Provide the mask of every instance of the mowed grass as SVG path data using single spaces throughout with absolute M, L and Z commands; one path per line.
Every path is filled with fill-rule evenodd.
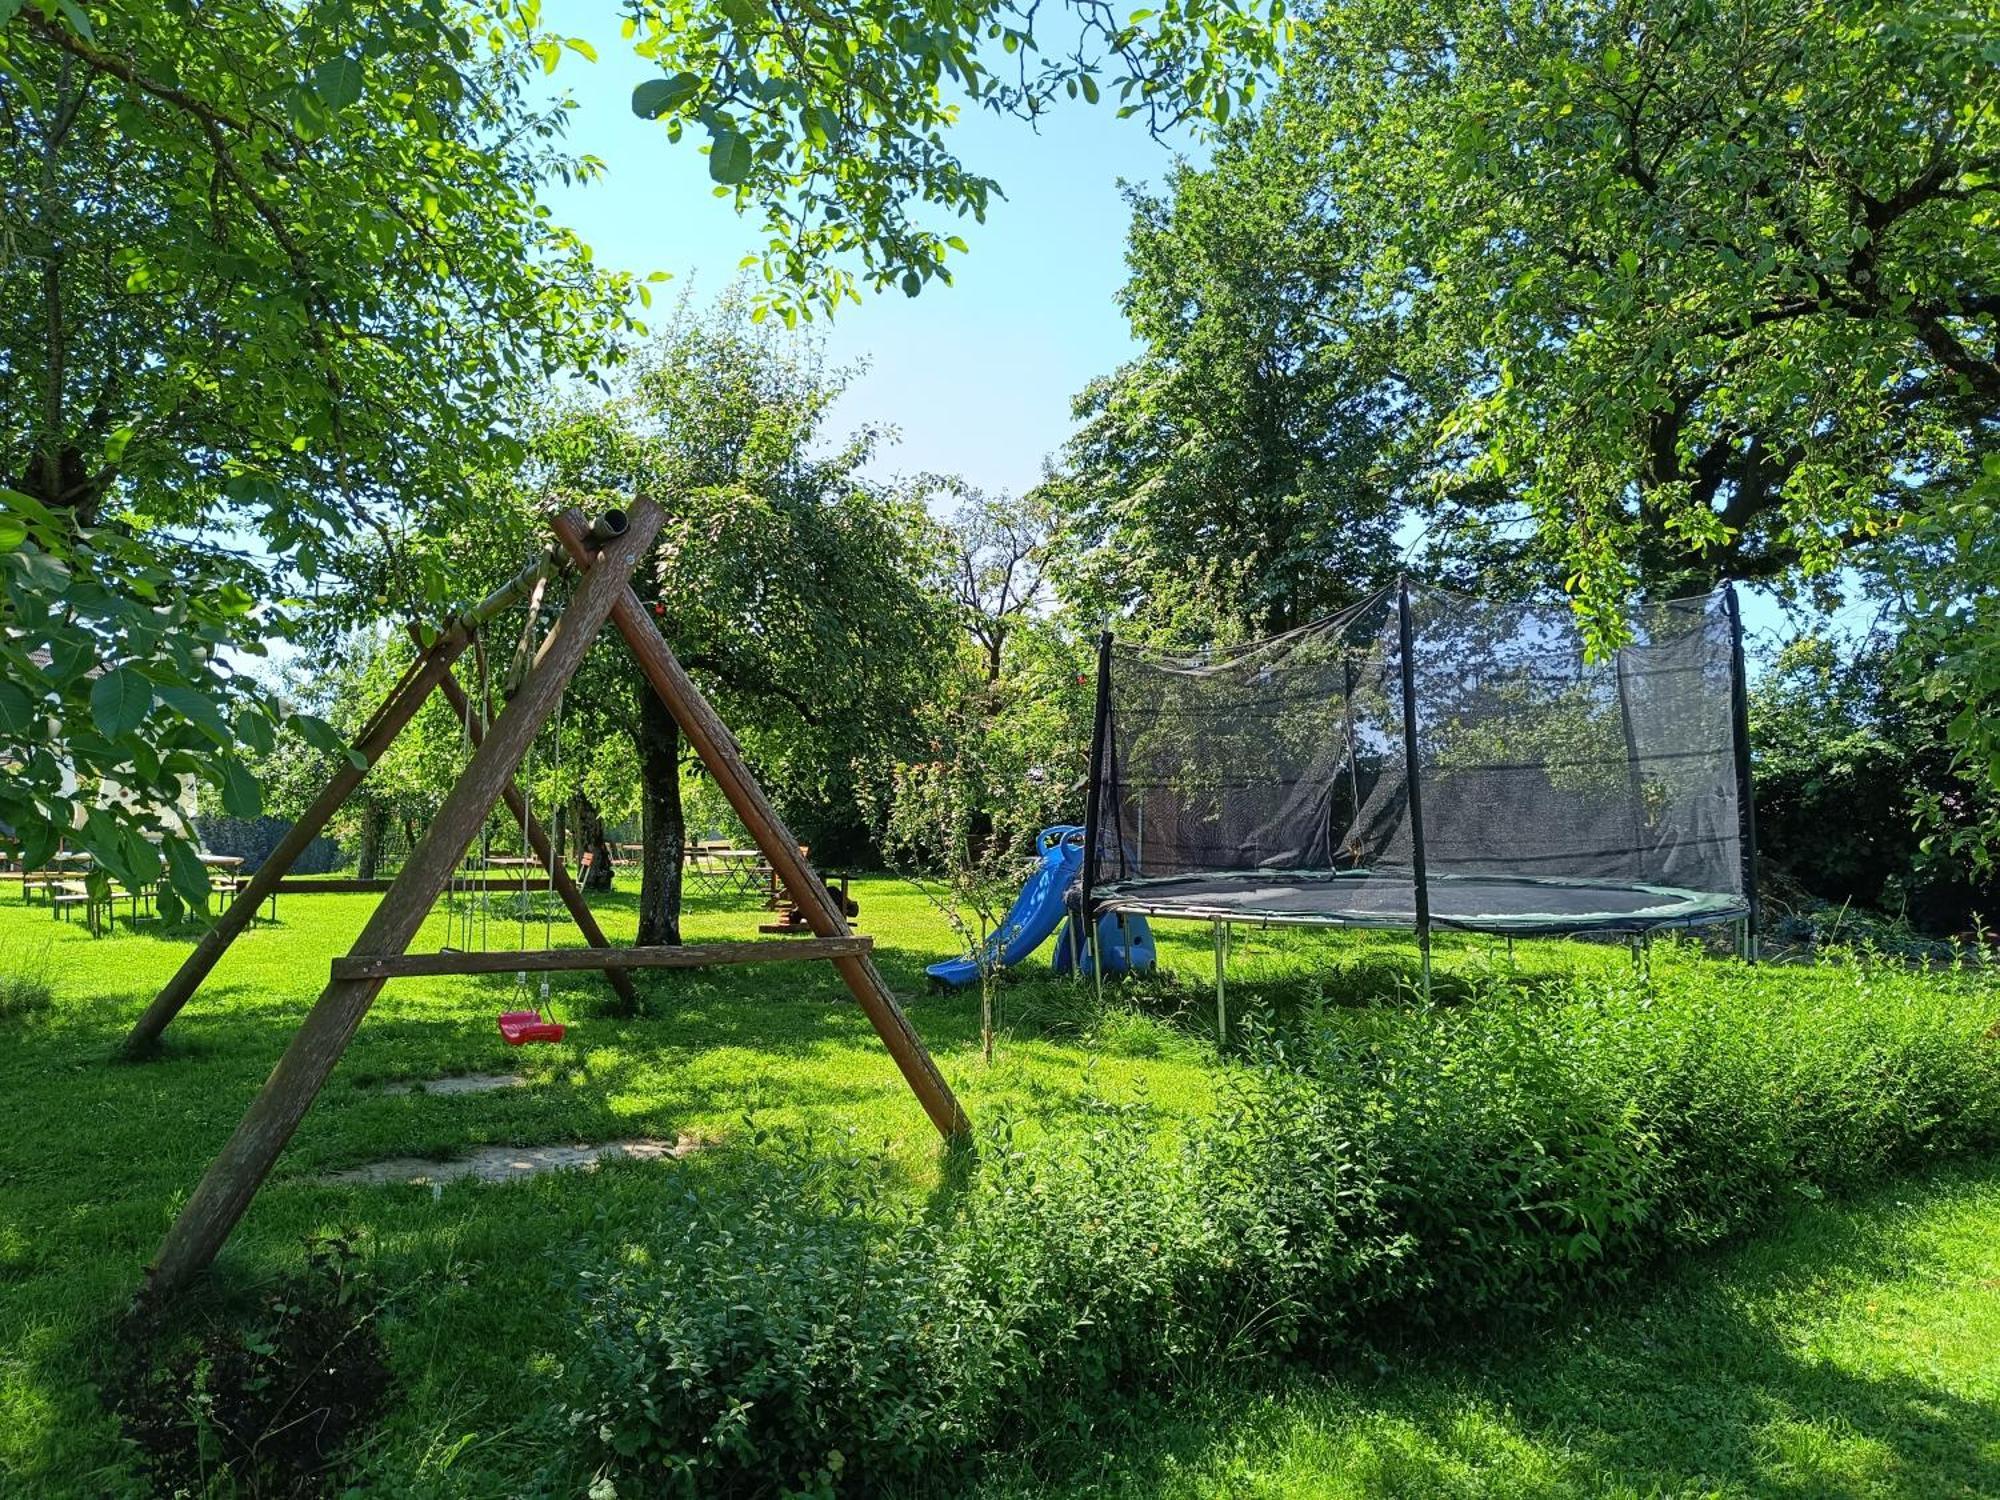
M 449 1156 L 477 1144 L 594 1143 L 631 1136 L 728 1140 L 773 1127 L 810 1130 L 832 1148 L 871 1152 L 915 1196 L 940 1189 L 943 1160 L 935 1134 L 828 964 L 792 964 L 639 976 L 645 1014 L 631 1021 L 606 1018 L 596 976 L 556 975 L 555 1000 L 574 1030 L 560 1047 L 505 1048 L 493 1015 L 520 1002 L 513 978 L 400 980 L 388 987 L 201 1292 L 201 1306 L 226 1312 L 299 1265 L 301 1241 L 318 1232 L 354 1230 L 387 1301 L 382 1321 L 397 1384 L 391 1410 L 361 1458 L 382 1494 L 520 1494 L 548 1460 L 574 1307 L 559 1279 L 586 1247 L 614 1246 L 666 1196 L 729 1168 L 726 1152 L 501 1186 L 337 1188 L 323 1174 L 392 1156 Z M 115 1061 L 125 1029 L 186 953 L 195 934 L 143 924 L 97 939 L 33 906 L 0 882 L 0 972 L 46 977 L 51 999 L 0 1017 L 0 1092 L 11 1128 L 0 1139 L 0 1494 L 93 1495 L 143 1492 L 94 1384 L 114 1326 L 169 1222 L 249 1102 L 375 901 L 363 896 L 284 897 L 277 924 L 261 924 L 240 940 L 150 1062 Z M 904 883 L 864 878 L 853 887 L 883 970 L 975 1121 L 1011 1116 L 1018 1136 L 1052 1145 L 1100 1099 L 1141 1106 L 1164 1141 L 1215 1106 L 1227 1055 L 1215 1048 L 1210 936 L 1205 928 L 1160 929 L 1166 975 L 1137 988 L 1138 1006 L 1094 1007 L 1090 989 L 1035 976 L 1001 991 L 999 1048 L 990 1066 L 980 1056 L 977 995 L 927 993 L 922 967 L 956 947 L 946 923 Z M 1189 1440 L 1207 1426 L 1163 1422 L 1158 1445 L 1112 1457 L 1109 1492 L 1293 1493 L 1322 1461 L 1346 1473 L 1341 1421 L 1416 1421 L 1392 1405 L 1435 1376 L 1379 1390 L 1306 1387 L 1274 1408 L 1225 1397 L 1215 1419 L 1278 1466 L 1245 1469 Z M 1407 938 L 1239 931 L 1229 953 L 1232 1028 L 1289 1005 L 1407 996 L 1418 978 Z M 1618 946 L 1446 939 L 1439 946 L 1439 994 L 1499 970 L 1531 992 L 1537 976 L 1627 970 L 1634 960 Z M 689 940 L 756 936 L 756 901 L 695 897 L 685 926 Z M 385 1082 L 510 1070 L 529 1080 L 521 1089 L 457 1096 L 384 1093 Z M 636 921 L 629 893 L 595 903 L 614 941 L 630 941 Z M 487 935 L 495 947 L 523 937 L 501 904 Z M 416 948 L 442 946 L 447 921 L 433 912 Z M 554 942 L 579 941 L 557 916 Z
M 2000 1495 L 2000 1164 L 1990 1164 L 1841 1204 L 1805 1204 L 1786 1222 L 1738 1249 L 1695 1262 L 1626 1307 L 1589 1309 L 1539 1333 L 1421 1355 L 1386 1352 L 1378 1368 L 1246 1386 L 1217 1382 L 1131 1424 L 1131 1434 L 1062 1478 L 987 1485 L 979 1500 L 1067 1497 L 1071 1500 L 1271 1500 L 1310 1497 L 1339 1500 L 1607 1497 L 1871 1497 L 1924 1500 Z
M 339 1188 L 315 1180 L 332 1171 L 394 1156 L 446 1156 L 482 1144 L 588 1143 L 640 1136 L 721 1139 L 763 1127 L 806 1128 L 881 1157 L 919 1193 L 936 1184 L 941 1154 L 935 1133 L 830 965 L 820 962 L 638 975 L 646 1015 L 626 1022 L 601 1015 L 603 984 L 593 975 L 556 975 L 554 1000 L 573 1030 L 562 1045 L 509 1049 L 496 1033 L 495 1013 L 519 1003 L 514 977 L 405 979 L 388 985 L 219 1262 L 216 1292 L 226 1301 L 297 1267 L 306 1235 L 358 1229 L 384 1285 L 391 1285 L 399 1397 L 384 1443 L 407 1450 L 409 1483 L 503 1493 L 494 1473 L 518 1472 L 508 1449 L 548 1406 L 547 1372 L 568 1331 L 569 1308 L 550 1292 L 551 1257 L 650 1202 L 698 1164 L 618 1167 L 506 1186 Z M 10 1126 L 0 1138 L 0 1492 L 104 1494 L 130 1483 L 125 1453 L 92 1388 L 93 1361 L 174 1215 L 242 1114 L 376 899 L 338 895 L 282 897 L 278 923 L 260 923 L 238 941 L 147 1063 L 115 1060 L 124 1031 L 189 950 L 194 934 L 143 922 L 98 939 L 22 900 L 13 881 L 0 884 L 0 970 L 47 977 L 54 1003 L 0 1020 L 0 1094 Z M 1167 1130 L 1212 1103 L 1214 1047 L 1166 1026 L 1142 1024 L 1086 1041 L 1063 1018 L 1076 1009 L 1067 983 L 1014 986 L 1003 1010 L 1016 1025 L 990 1066 L 980 1058 L 977 996 L 928 994 L 922 967 L 954 951 L 950 929 L 908 885 L 882 878 L 854 886 L 882 968 L 973 1118 L 1008 1111 L 1027 1135 L 1054 1130 L 1093 1097 L 1143 1102 Z M 684 927 L 687 939 L 754 938 L 763 913 L 754 899 L 695 898 Z M 528 1086 L 474 1096 L 386 1095 L 383 1083 L 485 1071 L 519 1071 Z M 595 902 L 613 941 L 630 941 L 636 924 L 633 897 L 615 892 Z M 523 934 L 497 907 L 487 936 L 494 947 L 517 945 Z M 415 948 L 443 946 L 447 918 L 432 914 Z M 558 915 L 554 942 L 581 942 Z M 539 919 L 525 940 L 543 945 Z

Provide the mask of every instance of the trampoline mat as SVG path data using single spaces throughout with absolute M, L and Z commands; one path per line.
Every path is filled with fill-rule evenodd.
M 1181 917 L 1253 923 L 1402 928 L 1416 927 L 1415 884 L 1406 871 L 1225 871 L 1129 881 L 1095 887 L 1090 897 L 1099 910 L 1121 910 L 1168 918 Z M 1428 882 L 1431 925 L 1472 931 L 1551 933 L 1640 930 L 1663 926 L 1689 926 L 1733 920 L 1748 915 L 1742 896 L 1623 881 L 1494 874 L 1432 875 Z

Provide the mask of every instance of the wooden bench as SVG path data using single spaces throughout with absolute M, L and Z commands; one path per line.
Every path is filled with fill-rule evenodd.
M 803 910 L 784 886 L 775 868 L 767 864 L 758 866 L 758 875 L 765 884 L 765 909 L 780 914 L 777 921 L 760 925 L 758 930 L 763 933 L 789 936 L 810 935 L 812 930 Z M 848 892 L 849 877 L 847 873 L 820 872 L 820 877 L 844 915 L 850 919 L 857 917 L 860 909 Z M 809 856 L 808 846 L 802 844 L 798 846 L 802 861 Z

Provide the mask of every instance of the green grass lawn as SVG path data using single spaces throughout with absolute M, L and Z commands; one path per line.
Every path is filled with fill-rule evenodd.
M 1220 1384 L 1189 1394 L 1130 1437 L 1057 1479 L 988 1486 L 981 1500 L 1036 1496 L 1187 1500 L 1197 1497 L 1412 1497 L 1876 1497 L 1919 1500 L 2000 1495 L 2000 1166 L 1991 1165 L 1839 1205 L 1808 1205 L 1770 1235 L 1685 1269 L 1629 1307 L 1593 1309 L 1539 1335 L 1447 1354 L 1389 1357 L 1377 1371 L 1248 1387 Z
M 827 964 L 638 975 L 647 1006 L 639 1020 L 602 1018 L 595 976 L 557 976 L 557 1001 L 574 1030 L 562 1046 L 508 1050 L 492 1019 L 515 1002 L 514 979 L 410 979 L 389 986 L 220 1260 L 204 1305 L 228 1308 L 297 1266 L 308 1234 L 355 1229 L 388 1303 L 383 1318 L 397 1394 L 364 1459 L 382 1494 L 515 1494 L 540 1464 L 573 1307 L 550 1291 L 552 1271 L 577 1247 L 610 1243 L 682 1182 L 727 1169 L 726 1155 L 551 1176 L 508 1187 L 330 1187 L 323 1174 L 389 1156 L 448 1156 L 471 1145 L 593 1142 L 631 1136 L 729 1138 L 765 1126 L 803 1127 L 881 1158 L 912 1194 L 937 1187 L 942 1157 L 929 1124 Z M 193 935 L 123 924 L 101 940 L 22 902 L 12 882 L 0 887 L 0 973 L 47 975 L 52 1005 L 0 1016 L 0 1091 L 10 1128 L 0 1139 L 0 1494 L 91 1495 L 142 1492 L 93 1384 L 112 1326 L 160 1238 L 372 907 L 371 896 L 284 897 L 278 921 L 245 934 L 148 1063 L 112 1060 L 124 1030 L 186 952 Z M 1231 1398 L 1106 1461 L 1110 1493 L 1288 1493 L 1347 1482 L 1358 1493 L 1482 1492 L 1481 1465 L 1515 1489 L 1596 1492 L 1598 1478 L 1634 1473 L 1636 1489 L 1701 1487 L 1699 1466 L 1663 1431 L 1657 1456 L 1565 1435 L 1599 1419 L 1558 1392 L 1596 1380 L 1652 1391 L 1633 1419 L 1671 1426 L 1676 1392 L 1717 1358 L 1765 1391 L 1791 1389 L 1759 1363 L 1803 1314 L 1845 1307 L 1792 1288 L 1781 1265 L 1846 1225 L 1822 1273 L 1836 1289 L 1862 1287 L 1881 1267 L 1845 1245 L 1919 1243 L 1950 1265 L 1951 1224 L 1896 1213 L 1878 1234 L 1862 1216 L 1833 1215 L 1735 1263 L 1736 1301 L 1691 1289 L 1704 1356 L 1676 1336 L 1674 1312 L 1620 1330 L 1604 1348 L 1576 1329 L 1549 1363 L 1469 1376 L 1400 1371 L 1386 1387 L 1300 1387 L 1245 1409 Z M 1168 978 L 1147 986 L 1144 1008 L 1098 1011 L 1072 986 L 1043 979 L 1003 990 L 996 1061 L 980 1059 L 977 996 L 925 994 L 923 966 L 954 948 L 948 929 L 917 893 L 890 879 L 862 879 L 854 888 L 881 965 L 975 1121 L 1008 1113 L 1022 1138 L 1054 1138 L 1098 1098 L 1139 1104 L 1165 1138 L 1215 1105 L 1218 1071 L 1207 929 L 1162 930 Z M 1869 1372 L 1922 1360 L 1958 1442 L 1935 1455 L 1945 1487 L 1883 1493 L 1946 1493 L 1981 1441 L 1971 1413 L 1991 1406 L 1965 1340 L 2000 1333 L 1973 1306 L 1890 1278 L 1906 1320 L 1871 1334 L 1865 1320 L 1827 1328 Z M 1305 995 L 1335 963 L 1334 997 L 1387 994 L 1415 979 L 1406 939 L 1246 933 L 1231 948 L 1232 1017 Z M 1629 967 L 1621 947 L 1444 941 L 1441 991 L 1500 968 L 1531 987 L 1535 973 Z M 1775 1412 L 1756 1438 L 1860 1472 L 1875 1427 L 1786 1426 Z M 384 1093 L 384 1082 L 511 1069 L 530 1079 L 523 1088 L 460 1097 Z M 752 900 L 705 899 L 689 912 L 687 938 L 751 937 L 761 914 Z M 1972 1184 L 1924 1209 L 2000 1230 L 2000 1187 Z M 615 942 L 632 937 L 632 898 L 614 893 L 596 904 Z M 416 947 L 441 946 L 446 920 L 435 912 Z M 518 940 L 513 923 L 495 919 L 494 946 Z M 1931 1356 L 1907 1345 L 1920 1329 L 1937 1344 Z
M 502 1188 L 331 1188 L 316 1177 L 391 1155 L 446 1155 L 475 1144 L 585 1143 L 634 1136 L 725 1138 L 756 1125 L 806 1126 L 887 1157 L 918 1191 L 935 1181 L 940 1155 L 934 1131 L 827 963 L 638 975 L 648 1015 L 629 1022 L 598 1017 L 601 981 L 590 975 L 557 975 L 557 1003 L 574 1027 L 562 1046 L 508 1049 L 493 1016 L 515 1003 L 515 978 L 401 980 L 387 988 L 218 1264 L 225 1295 L 296 1265 L 303 1236 L 344 1226 L 362 1229 L 374 1255 L 408 1291 L 396 1308 L 401 1399 L 389 1443 L 406 1444 L 418 1475 L 451 1461 L 461 1475 L 509 1466 L 505 1451 L 543 1389 L 543 1359 L 560 1343 L 567 1310 L 547 1307 L 548 1256 L 658 1194 L 671 1167 L 621 1167 Z M 11 881 L 0 896 L 0 970 L 46 975 L 56 994 L 51 1009 L 0 1021 L 0 1090 L 11 1126 L 0 1146 L 0 1474 L 36 1493 L 105 1493 L 125 1474 L 118 1442 L 90 1387 L 90 1357 L 176 1211 L 255 1093 L 340 954 L 367 919 L 372 896 L 283 897 L 277 921 L 244 935 L 169 1032 L 161 1058 L 136 1065 L 111 1060 L 126 1028 L 190 947 L 191 934 L 164 935 L 151 923 L 98 939 L 21 901 Z M 1013 990 L 1005 1014 L 1038 1018 L 986 1065 L 979 1056 L 976 998 L 926 995 L 923 965 L 951 952 L 950 932 L 919 895 L 890 879 L 855 886 L 881 965 L 973 1117 L 1005 1107 L 1028 1132 L 1057 1128 L 1084 1097 L 1142 1099 L 1165 1126 L 1208 1105 L 1215 1051 L 1200 1038 L 1145 1024 L 1083 1044 L 1060 1021 L 1067 985 Z M 509 1069 L 528 1075 L 529 1087 L 473 1096 L 386 1095 L 385 1081 Z M 753 899 L 698 901 L 685 924 L 687 938 L 753 937 L 763 914 Z M 636 921 L 630 895 L 610 894 L 596 904 L 613 941 L 630 941 Z M 442 945 L 446 918 L 434 912 L 416 947 Z M 516 945 L 518 926 L 496 919 L 492 944 Z

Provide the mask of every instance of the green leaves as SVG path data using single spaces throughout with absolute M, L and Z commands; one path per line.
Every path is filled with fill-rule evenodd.
M 693 73 L 679 72 L 668 78 L 647 80 L 634 88 L 631 107 L 637 116 L 647 119 L 656 119 L 683 108 L 699 91 L 700 81 Z
M 1035 9 L 977 0 L 858 0 L 833 10 L 775 16 L 764 0 L 632 0 L 629 26 L 638 53 L 663 73 L 635 88 L 631 106 L 640 117 L 661 120 L 671 141 L 695 123 L 708 130 L 710 178 L 763 213 L 765 301 L 789 322 L 858 297 L 862 284 L 878 291 L 941 279 L 954 242 L 918 219 L 920 211 L 982 220 L 997 185 L 952 154 L 949 132 L 968 105 L 1034 122 L 1064 98 L 1096 103 L 1106 86 L 1118 91 L 1122 113 L 1139 114 L 1156 133 L 1217 130 L 1252 95 L 1258 78 L 1278 72 L 1290 29 L 1281 0 L 1189 0 L 1120 20 L 1109 10 L 1077 3 L 1060 8 L 1061 45 L 1044 45 Z M 1020 63 L 995 74 L 985 66 L 993 42 Z
M 302 581 L 332 615 L 442 612 L 456 560 L 414 549 L 391 578 L 343 588 L 370 562 L 355 536 L 400 530 L 411 495 L 467 496 L 520 461 L 519 437 L 492 414 L 517 409 L 531 381 L 593 375 L 632 330 L 632 277 L 602 270 L 539 201 L 547 184 L 592 174 L 543 129 L 543 33 L 530 6 L 364 5 L 269 6 L 257 0 L 210 0 L 130 5 L 34 0 L 42 25 L 17 19 L 0 33 L 0 156 L 38 169 L 0 174 L 0 222 L 24 247 L 62 247 L 64 316 L 0 322 L 0 370 L 66 373 L 67 397 L 56 401 L 40 379 L 0 380 L 0 719 L 8 763 L 0 777 L 0 820 L 22 833 L 71 829 L 101 797 L 109 799 L 87 838 L 181 838 L 174 809 L 191 784 L 243 807 L 256 800 L 230 753 L 269 747 L 281 711 L 243 664 L 301 627 L 285 599 Z M 44 257 L 0 254 L 0 308 L 41 307 Z M 55 44 L 49 27 L 97 37 L 92 59 Z M 52 120 L 75 107 L 61 152 L 46 151 Z M 117 183 L 118 212 L 99 212 L 105 182 Z
M 157 685 L 153 691 L 160 703 L 196 726 L 216 745 L 226 747 L 232 743 L 231 732 L 215 702 L 208 694 L 189 687 L 177 685 Z
M 119 667 L 104 673 L 93 683 L 89 696 L 91 714 L 99 730 L 110 739 L 120 739 L 137 729 L 150 709 L 154 699 L 152 686 L 132 668 Z
M 0 737 L 12 743 L 21 743 L 32 737 L 40 728 L 31 696 L 22 686 L 8 678 L 0 677 Z
M 730 186 L 741 184 L 749 175 L 752 163 L 751 147 L 747 139 L 739 132 L 729 129 L 717 130 L 712 138 L 708 166 L 710 176 L 717 183 Z
M 199 906 L 205 902 L 211 890 L 211 877 L 193 847 L 179 841 L 167 843 L 165 850 L 170 878 L 175 889 L 192 904 Z
M 313 91 L 328 110 L 336 111 L 347 108 L 359 102 L 363 92 L 364 76 L 359 57 L 343 56 L 321 64 L 314 69 L 311 76 Z
M 257 781 L 240 762 L 232 758 L 225 758 L 220 763 L 221 792 L 224 809 L 232 816 L 242 818 L 255 818 L 262 812 L 262 795 Z

